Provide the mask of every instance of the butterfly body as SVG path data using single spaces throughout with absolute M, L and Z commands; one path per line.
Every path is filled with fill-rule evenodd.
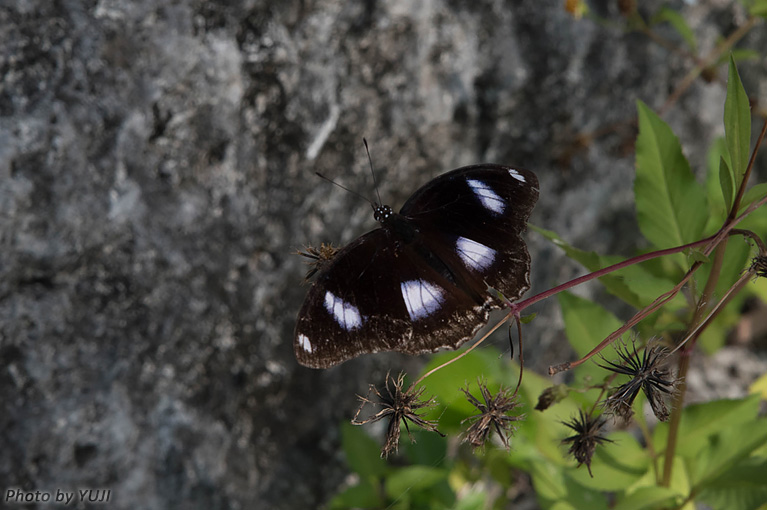
M 487 291 L 488 286 L 498 290 L 509 300 L 517 299 L 529 286 L 529 255 L 521 236 L 538 195 L 538 182 L 533 172 L 496 165 L 475 165 L 454 170 L 434 179 L 415 192 L 397 214 L 389 206 L 374 206 L 374 216 L 382 226 L 361 236 L 334 255 L 318 272 L 298 317 L 295 333 L 294 348 L 299 363 L 316 368 L 326 368 L 361 354 L 382 351 L 396 351 L 414 354 L 433 352 L 443 347 L 456 348 L 473 337 L 486 322 L 490 310 L 501 306 Z

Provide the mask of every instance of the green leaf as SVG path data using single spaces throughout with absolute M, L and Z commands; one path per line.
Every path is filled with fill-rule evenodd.
M 751 128 L 750 121 L 751 121 L 749 100 L 741 81 L 734 60 L 731 55 L 729 65 L 727 88 L 727 94 L 725 102 L 724 115 L 725 138 L 730 156 L 730 164 L 734 179 L 734 184 L 736 188 L 740 186 L 748 164 Z
M 731 426 L 708 438 L 708 445 L 701 452 L 692 466 L 694 485 L 698 488 L 704 487 L 710 482 L 727 473 L 731 468 L 750 455 L 756 449 L 767 443 L 767 420 L 760 419 L 753 422 L 743 423 L 738 426 Z
M 747 459 L 725 472 L 718 478 L 707 484 L 701 491 L 697 500 L 705 503 L 715 510 L 755 510 L 767 501 L 767 459 L 763 458 L 752 457 Z
M 668 487 L 675 491 L 681 495 L 689 495 L 691 488 L 691 483 L 688 469 L 683 458 L 679 456 L 675 456 L 673 460 L 672 474 L 671 479 Z M 657 468 L 661 468 L 661 466 L 656 466 Z
M 424 380 L 423 384 L 426 388 L 424 397 L 434 397 L 441 405 L 424 415 L 429 419 L 438 419 L 440 432 L 448 434 L 457 433 L 463 430 L 462 420 L 471 415 L 476 414 L 476 408 L 466 400 L 465 396 L 461 390 L 468 382 L 471 391 L 476 391 L 477 376 L 481 375 L 489 381 L 506 381 L 517 380 L 512 377 L 504 377 L 502 370 L 503 364 L 499 362 L 500 353 L 497 349 L 484 347 L 476 349 L 465 356 L 459 362 L 448 365 L 434 373 Z M 444 352 L 432 357 L 423 371 L 424 373 L 456 357 L 457 352 Z M 498 387 L 491 384 L 490 388 L 494 393 Z
M 549 510 L 579 510 L 567 501 L 557 501 L 547 507 L 543 506 Z
M 767 372 L 761 376 L 749 386 L 749 392 L 751 393 L 760 395 L 763 400 L 767 400 Z
M 666 487 L 658 486 L 642 487 L 634 491 L 618 502 L 612 509 L 615 510 L 654 510 L 659 508 L 672 507 L 682 499 L 680 495 L 674 490 Z
M 730 53 L 735 61 L 737 63 L 746 61 L 759 60 L 762 55 L 759 51 L 753 49 L 743 48 L 735 48 Z M 721 64 L 727 57 L 723 55 L 720 61 Z
M 349 465 L 352 470 L 357 473 L 363 478 L 370 477 L 379 477 L 384 475 L 387 471 L 387 465 L 385 461 L 380 458 L 380 446 L 370 437 L 365 432 L 362 427 L 353 425 L 350 423 L 343 423 L 341 429 L 341 437 L 342 447 Z
M 697 43 L 694 33 L 685 20 L 683 16 L 676 11 L 666 7 L 662 7 L 652 19 L 653 24 L 668 21 L 682 37 L 690 48 L 693 53 L 697 52 Z
M 707 171 L 705 188 L 706 186 L 709 208 L 709 218 L 706 226 L 705 231 L 714 231 L 721 227 L 729 212 L 729 208 L 725 202 L 725 198 L 721 181 L 722 177 L 721 172 L 722 171 L 721 160 L 724 160 L 728 169 L 730 168 L 729 161 L 729 154 L 727 148 L 725 139 L 718 136 L 710 146 L 707 153 L 706 162 Z M 730 197 L 735 194 L 731 192 Z M 734 189 L 734 183 L 731 187 Z
M 385 483 L 386 493 L 390 498 L 397 498 L 409 491 L 424 489 L 446 480 L 448 472 L 446 470 L 427 466 L 418 465 L 414 466 L 410 466 L 399 469 L 388 476 Z
M 489 506 L 486 503 L 487 495 L 481 488 L 473 488 L 462 495 L 461 499 L 455 505 L 452 510 L 483 510 Z
M 637 482 L 648 470 L 651 461 L 648 450 L 641 447 L 635 438 L 627 432 L 621 431 L 610 434 L 609 438 L 612 442 L 597 446 L 592 463 L 593 479 L 587 471 L 582 469 L 570 472 L 574 479 L 583 486 L 601 491 L 610 492 L 621 491 Z
M 607 495 L 601 491 L 590 489 L 579 484 L 572 477 L 573 469 L 565 470 L 565 484 L 567 495 L 565 501 L 572 504 L 578 509 L 601 510 L 609 510 L 607 499 Z M 581 466 L 580 470 L 585 470 L 586 466 Z
M 562 311 L 566 334 L 571 345 L 579 357 L 585 356 L 606 337 L 621 326 L 623 322 L 619 320 L 612 314 L 597 304 L 568 292 L 562 292 L 557 295 Z M 576 369 L 579 376 L 590 376 L 596 380 L 601 380 L 605 375 L 605 371 L 594 363 L 585 363 Z M 603 351 L 607 357 L 613 356 L 614 350 Z
M 589 270 L 593 272 L 613 264 L 621 261 L 621 259 L 616 257 L 612 259 L 601 256 L 594 251 L 588 252 L 574 247 L 570 245 L 554 232 L 537 227 L 533 225 L 529 225 L 531 229 L 541 234 L 563 250 L 567 256 L 581 264 Z M 615 295 L 635 308 L 641 308 L 642 304 L 637 295 L 615 274 L 608 274 L 598 279 L 611 294 Z
M 700 251 L 696 249 L 690 251 L 689 257 L 692 262 L 696 262 L 707 263 L 711 261 L 711 258 Z
M 736 294 L 726 306 L 702 333 L 698 340 L 698 344 L 706 354 L 712 354 L 718 351 L 724 344 L 729 333 L 742 318 L 741 311 L 744 303 L 751 293 L 747 291 Z M 721 298 L 742 274 L 748 263 L 751 245 L 741 238 L 735 237 L 726 241 L 726 250 L 715 292 L 716 298 Z M 700 270 L 701 277 L 700 281 L 707 281 L 710 276 L 711 264 L 702 266 Z
M 731 287 L 741 276 L 744 270 L 748 267 L 751 245 L 742 238 L 735 237 L 728 240 L 726 246 L 724 260 L 721 269 L 715 292 L 719 297 L 724 296 Z
M 751 4 L 749 10 L 749 15 L 754 16 L 767 17 L 767 0 L 754 0 Z
M 596 395 L 591 392 L 571 392 L 570 397 L 553 405 L 544 412 L 534 411 L 539 396 L 551 383 L 550 378 L 541 376 L 527 369 L 524 375 L 520 392 L 520 402 L 526 413 L 524 420 L 518 423 L 518 428 L 510 442 L 514 454 L 505 458 L 515 467 L 529 471 L 533 463 L 541 461 L 547 464 L 570 465 L 563 457 L 564 452 L 560 445 L 560 441 L 566 434 L 566 428 L 561 422 L 568 420 L 580 409 L 593 404 Z
M 700 238 L 708 217 L 706 196 L 701 186 L 695 179 L 683 154 L 678 140 L 666 123 L 643 103 L 638 100 L 639 132 L 636 147 L 636 161 L 637 169 L 634 187 L 639 227 L 646 238 L 659 248 L 666 248 L 687 244 Z M 687 268 L 687 263 L 683 256 L 674 257 L 682 267 Z
M 708 69 L 717 69 L 723 64 L 728 63 L 731 57 L 737 63 L 751 61 L 759 61 L 762 57 L 762 53 L 756 50 L 743 48 L 733 48 L 729 54 L 722 54 Z
M 530 471 L 534 489 L 542 508 L 575 509 L 604 510 L 608 509 L 605 495 L 582 486 L 573 480 L 569 475 L 572 469 L 545 462 L 534 462 Z M 586 469 L 583 465 L 581 469 Z
M 530 471 L 530 473 L 535 493 L 539 499 L 549 503 L 549 505 L 541 504 L 545 508 L 556 501 L 566 499 L 567 495 L 564 478 L 563 467 L 555 464 L 543 461 L 545 462 L 533 462 Z
M 327 507 L 331 510 L 337 510 L 357 508 L 380 508 L 384 506 L 384 502 L 380 498 L 376 489 L 372 483 L 362 479 L 359 484 L 349 487 L 332 498 Z
M 635 308 L 641 308 L 654 300 L 661 293 L 673 288 L 675 281 L 653 274 L 649 269 L 652 260 L 639 265 L 635 264 L 598 278 L 609 292 Z M 616 256 L 604 256 L 592 251 L 587 252 L 571 246 L 554 232 L 543 229 L 530 225 L 530 228 L 552 241 L 555 245 L 563 249 L 570 258 L 580 263 L 590 271 L 596 271 L 617 263 L 622 262 L 624 258 Z M 666 305 L 666 310 L 674 310 L 676 305 L 684 306 L 683 296 L 679 296 Z
M 720 158 L 719 175 L 719 180 L 723 197 L 725 202 L 725 206 L 727 211 L 731 210 L 734 198 L 734 184 L 733 180 L 734 178 L 731 169 L 723 157 Z
M 410 429 L 413 441 L 403 441 L 401 445 L 401 450 L 411 464 L 417 464 L 434 465 L 442 459 L 446 459 L 447 449 L 447 439 L 433 432 L 411 426 Z
M 741 207 L 739 212 L 743 212 L 744 209 L 753 202 L 754 202 L 763 198 L 767 195 L 767 183 L 760 183 L 753 186 L 746 191 L 743 198 L 741 203 Z
M 757 418 L 759 410 L 759 395 L 751 395 L 743 399 L 725 400 L 719 400 L 690 405 L 684 409 L 680 424 L 676 451 L 677 455 L 688 458 L 694 458 L 700 451 L 708 446 L 707 438 L 711 435 L 718 433 L 727 428 L 736 426 L 742 423 L 752 422 Z M 655 450 L 661 454 L 665 449 L 668 435 L 668 423 L 661 423 L 656 427 L 654 435 Z
M 578 508 L 574 506 L 567 501 L 557 501 L 552 504 L 548 507 L 544 506 L 548 510 L 578 510 Z

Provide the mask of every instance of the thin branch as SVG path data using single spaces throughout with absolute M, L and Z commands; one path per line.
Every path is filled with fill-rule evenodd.
M 511 304 L 512 310 L 518 313 L 528 307 L 553 295 L 586 282 L 606 275 L 612 272 L 643 262 L 664 256 L 679 253 L 705 244 L 714 241 L 719 234 L 717 233 L 709 237 L 690 243 L 680 246 L 651 252 L 627 259 L 623 261 L 574 279 L 542 292 L 524 300 Z
M 577 367 L 585 362 L 622 335 L 673 298 L 684 286 L 703 262 L 696 261 L 691 267 L 680 282 L 671 289 L 654 300 L 651 304 L 639 311 L 621 327 L 616 330 L 607 337 L 591 351 L 579 360 L 566 362 L 549 368 L 549 376 L 557 373 Z M 732 232 L 735 226 L 758 207 L 767 202 L 767 195 L 760 200 L 751 204 L 744 213 L 725 225 L 714 235 L 703 240 L 690 244 L 697 245 L 710 242 L 702 251 L 703 255 L 708 256 L 727 236 L 732 235 L 741 231 Z
M 748 181 L 752 171 L 758 151 L 767 131 L 767 116 L 761 130 L 761 131 L 751 155 L 747 168 L 744 174 L 743 179 L 739 187 L 738 192 L 734 201 L 728 217 L 728 220 L 735 217 L 739 208 L 747 186 Z
M 435 372 L 457 361 L 469 353 L 477 347 L 502 325 L 507 322 L 510 318 L 514 316 L 512 312 L 510 312 L 497 323 L 484 335 L 469 348 L 452 359 L 430 370 L 413 383 L 412 386 L 417 386 L 426 378 Z
M 723 42 L 711 50 L 708 56 L 687 74 L 673 92 L 666 100 L 658 111 L 662 114 L 682 96 L 704 70 L 714 64 L 755 26 L 760 19 L 755 17 L 751 17 Z

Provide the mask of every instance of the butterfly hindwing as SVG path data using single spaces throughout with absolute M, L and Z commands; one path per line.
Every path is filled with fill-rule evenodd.
M 435 351 L 441 347 L 449 346 L 455 348 L 473 335 L 487 320 L 487 311 L 435 270 L 421 262 L 417 253 L 409 248 L 397 250 L 394 243 L 386 239 L 391 234 L 383 229 L 377 229 L 360 238 L 339 252 L 318 275 L 299 314 L 294 343 L 295 354 L 300 363 L 315 368 L 325 368 L 363 353 L 394 351 L 415 354 Z

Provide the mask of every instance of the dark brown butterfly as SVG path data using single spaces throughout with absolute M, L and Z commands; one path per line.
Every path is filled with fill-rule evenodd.
M 433 352 L 443 347 L 454 349 L 473 337 L 487 321 L 490 310 L 503 306 L 488 291 L 488 287 L 498 290 L 509 300 L 518 299 L 529 287 L 530 257 L 521 235 L 538 197 L 538 180 L 533 172 L 497 165 L 483 164 L 459 168 L 435 178 L 416 191 L 397 214 L 388 206 L 374 204 L 374 217 L 382 226 L 356 239 L 322 264 L 298 316 L 294 341 L 295 354 L 301 364 L 315 368 L 327 368 L 361 354 L 383 351 L 397 351 L 412 354 Z

